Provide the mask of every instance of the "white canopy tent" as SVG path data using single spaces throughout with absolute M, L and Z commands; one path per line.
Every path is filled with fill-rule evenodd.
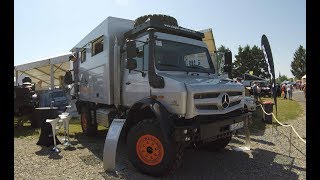
M 41 60 L 25 64 L 15 66 L 14 68 L 15 78 L 15 85 L 17 85 L 22 82 L 23 77 L 27 76 L 31 78 L 32 82 L 36 84 L 36 88 L 37 86 L 43 89 L 48 89 L 49 87 L 53 90 L 55 86 L 59 86 L 61 84 L 61 80 L 63 80 L 63 76 L 64 76 L 66 71 L 72 69 L 72 64 L 69 60 L 69 56 L 73 54 L 70 53 L 65 53 L 67 54 L 64 54 L 52 57 L 44 58 Z
M 301 79 L 303 83 L 306 83 L 306 75 L 304 75 Z

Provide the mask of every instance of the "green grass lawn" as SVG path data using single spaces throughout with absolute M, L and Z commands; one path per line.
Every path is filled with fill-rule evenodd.
M 293 120 L 303 115 L 303 110 L 300 104 L 297 102 L 293 100 L 285 100 L 282 98 L 277 98 L 277 115 L 276 114 L 276 109 L 274 105 L 273 110 L 273 112 L 276 116 L 276 117 L 280 122 L 284 122 L 288 121 Z M 263 101 L 272 101 L 273 103 L 273 99 L 271 98 L 262 98 Z
M 273 108 L 273 112 L 276 116 L 277 119 L 281 122 L 286 122 L 290 124 L 290 120 L 294 120 L 303 115 L 303 110 L 300 104 L 297 102 L 293 100 L 285 100 L 282 98 L 278 98 L 277 101 L 277 116 L 276 113 L 276 109 L 274 105 Z M 256 111 L 254 112 L 253 113 L 253 119 L 252 123 L 249 127 L 253 130 L 262 130 L 271 127 L 271 125 L 266 123 L 262 121 L 262 112 L 261 108 L 258 107 Z M 262 98 L 262 101 L 269 101 L 273 102 L 273 98 Z
M 30 138 L 39 137 L 40 133 L 40 128 L 32 128 L 29 119 L 32 117 L 29 115 L 25 115 L 27 116 L 18 117 L 14 117 L 14 137 L 21 138 Z M 70 121 L 69 128 L 69 132 L 70 136 L 72 136 L 79 133 L 82 133 L 82 130 L 79 118 L 72 118 Z M 98 133 L 101 134 L 106 134 L 106 132 L 107 128 L 103 126 L 99 125 L 98 126 Z M 64 130 L 62 126 L 58 133 L 59 136 L 63 136 L 64 134 Z M 20 125 L 17 124 L 21 123 L 20 124 Z

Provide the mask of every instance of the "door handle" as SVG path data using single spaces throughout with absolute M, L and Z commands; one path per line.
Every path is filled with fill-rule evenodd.
M 126 82 L 126 85 L 130 85 L 131 83 L 130 82 Z

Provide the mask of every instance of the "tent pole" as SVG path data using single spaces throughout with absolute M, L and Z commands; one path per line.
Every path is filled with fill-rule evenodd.
M 50 64 L 50 74 L 51 86 L 51 90 L 55 89 L 54 88 L 54 67 L 51 61 L 52 60 L 49 60 Z
M 16 79 L 16 86 L 18 86 L 18 71 L 16 69 L 15 73 Z

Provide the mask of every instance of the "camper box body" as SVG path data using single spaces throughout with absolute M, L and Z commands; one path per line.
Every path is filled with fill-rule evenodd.
M 79 100 L 110 105 L 114 103 L 113 93 L 114 95 L 113 89 L 114 83 L 120 84 L 120 82 L 114 82 L 114 52 L 115 38 L 117 38 L 118 46 L 123 47 L 124 41 L 123 34 L 133 28 L 133 21 L 119 18 L 112 17 L 108 17 L 79 42 L 71 51 L 75 52 L 79 52 L 81 63 L 80 61 L 78 77 L 79 75 Z M 97 41 L 101 41 L 103 38 L 103 49 L 101 53 L 94 54 L 95 44 Z

